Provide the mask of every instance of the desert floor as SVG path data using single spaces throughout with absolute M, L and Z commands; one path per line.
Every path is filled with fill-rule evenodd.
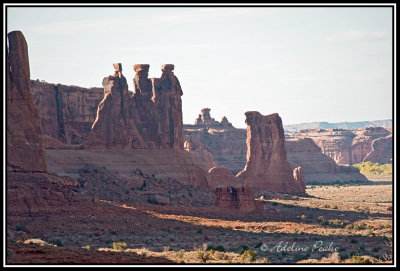
M 95 201 L 94 208 L 84 208 L 78 213 L 30 217 L 25 216 L 7 218 L 7 264 L 30 263 L 77 263 L 124 264 L 157 263 L 161 264 L 188 263 L 263 263 L 343 263 L 352 261 L 359 262 L 361 258 L 352 256 L 364 256 L 364 260 L 372 262 L 391 263 L 392 215 L 392 181 L 375 181 L 368 185 L 342 185 L 308 186 L 304 196 L 293 196 L 276 193 L 263 194 L 259 199 L 264 202 L 265 213 L 242 216 L 219 216 L 206 210 L 188 210 L 184 213 L 169 207 L 133 206 L 107 201 Z M 34 241 L 28 245 L 25 241 L 32 238 L 47 242 Z M 256 251 L 243 254 L 245 250 Z

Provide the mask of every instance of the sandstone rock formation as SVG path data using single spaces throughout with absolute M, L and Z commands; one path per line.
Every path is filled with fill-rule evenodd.
M 322 153 L 318 145 L 310 138 L 304 138 L 288 137 L 285 142 L 286 151 L 289 163 L 294 167 L 301 167 L 303 171 L 305 178 L 309 184 L 342 182 L 359 181 L 367 181 L 364 175 L 360 174 L 358 169 L 351 166 L 337 165 L 333 159 Z
M 85 147 L 90 148 L 108 148 L 112 147 L 117 148 L 144 148 L 145 144 L 143 139 L 140 135 L 138 131 L 130 109 L 131 103 L 126 80 L 122 73 L 122 68 L 120 64 L 114 64 L 115 72 L 113 76 L 108 76 L 103 79 L 104 93 L 104 97 L 98 107 L 97 116 L 93 124 L 92 129 L 87 142 L 85 143 Z
M 304 138 L 311 138 L 321 149 L 323 153 L 334 159 L 337 164 L 350 165 L 363 162 L 368 153 L 372 152 L 372 143 L 375 139 L 387 137 L 391 133 L 390 129 L 379 127 L 368 127 L 355 130 L 333 129 L 302 130 L 297 133 L 290 134 L 291 137 Z M 390 155 L 390 152 L 385 152 L 389 155 Z M 375 163 L 379 161 L 371 161 Z M 388 148 L 392 148 L 389 145 Z
M 245 113 L 246 117 L 247 131 L 247 162 L 245 168 L 236 176 L 245 183 L 261 189 L 277 192 L 294 193 L 301 193 L 305 192 L 305 187 L 300 187 L 293 176 L 293 171 L 288 161 L 285 146 L 285 138 L 281 119 L 278 114 L 274 114 L 263 116 L 259 112 L 251 111 Z
M 293 176 L 296 182 L 297 182 L 297 186 L 301 188 L 300 189 L 303 187 L 305 188 L 306 183 L 303 171 L 301 167 L 298 167 L 293 170 Z
M 228 186 L 237 185 L 241 184 L 241 181 L 234 176 L 230 170 L 224 167 L 218 166 L 214 166 L 216 167 L 211 168 L 208 172 L 210 176 L 210 180 L 209 184 L 210 188 L 214 189 L 218 187 L 224 186 Z
M 226 212 L 236 212 L 245 213 L 257 211 L 263 211 L 263 205 L 262 201 L 257 201 L 254 197 L 252 188 L 249 186 L 227 186 L 223 187 L 216 187 L 216 198 L 215 207 L 222 209 Z
M 189 152 L 196 156 L 198 160 L 203 162 L 206 169 L 210 169 L 215 166 L 216 166 L 216 164 L 211 153 L 207 151 L 201 143 L 200 141 L 193 137 L 185 136 L 184 149 Z
M 59 148 L 63 148 L 66 144 L 71 145 L 76 145 L 81 144 L 86 141 L 89 134 L 97 113 L 97 107 L 104 95 L 104 90 L 101 88 L 83 88 L 75 86 L 69 86 L 58 84 L 54 84 L 38 81 L 40 80 L 31 80 L 31 91 L 33 95 L 35 103 L 40 110 L 42 131 L 43 133 L 50 141 L 45 140 L 47 148 L 55 145 L 54 140 L 59 141 Z
M 46 165 L 39 112 L 33 101 L 33 97 L 30 91 L 30 73 L 28 51 L 27 43 L 23 35 L 19 30 L 8 33 L 8 43 L 9 45 L 7 59 L 7 171 L 46 172 Z
M 216 121 L 215 119 L 211 117 L 210 113 L 211 109 L 209 108 L 203 108 L 202 110 L 201 108 L 201 113 L 195 121 L 194 126 L 197 126 L 197 128 L 203 127 L 204 128 L 229 128 L 233 127 L 232 125 L 225 116 L 222 118 L 221 122 Z
M 104 97 L 99 105 L 97 115 L 87 142 L 85 143 L 85 147 L 90 148 L 104 148 L 163 149 L 183 149 L 183 132 L 181 95 L 183 95 L 178 78 L 173 74 L 174 65 L 166 64 L 162 66 L 162 74 L 161 78 L 148 78 L 149 65 L 145 64 L 137 64 L 133 66 L 136 73 L 133 81 L 135 90 L 133 96 L 129 93 L 126 81 L 122 74 L 122 68 L 120 64 L 115 64 L 116 71 L 114 75 L 106 77 L 103 81 L 104 91 Z

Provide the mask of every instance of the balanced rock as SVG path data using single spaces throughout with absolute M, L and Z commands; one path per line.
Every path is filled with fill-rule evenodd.
M 265 116 L 258 112 L 252 111 L 245 113 L 246 117 L 247 131 L 247 161 L 244 170 L 238 173 L 237 177 L 245 183 L 264 190 L 277 192 L 292 193 L 301 193 L 305 192 L 305 187 L 299 187 L 297 182 L 293 176 L 293 171 L 288 161 L 285 146 L 285 141 L 284 132 L 281 119 L 277 113 Z
M 30 90 L 30 73 L 28 51 L 27 43 L 23 35 L 19 30 L 8 33 L 8 45 L 9 43 L 7 62 L 7 171 L 14 171 L 37 172 L 46 172 L 45 152 L 43 142 L 39 111 L 34 103 L 32 94 Z

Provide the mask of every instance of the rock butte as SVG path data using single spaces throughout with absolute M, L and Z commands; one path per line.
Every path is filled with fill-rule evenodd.
M 238 173 L 237 177 L 245 183 L 261 189 L 275 192 L 298 193 L 305 193 L 305 185 L 299 182 L 294 178 L 292 169 L 288 161 L 285 146 L 285 138 L 281 119 L 278 114 L 274 114 L 263 116 L 259 112 L 251 111 L 245 113 L 246 117 L 247 131 L 247 161 L 244 170 Z M 297 171 L 297 176 L 298 180 L 304 180 L 304 176 L 299 176 L 303 171 Z

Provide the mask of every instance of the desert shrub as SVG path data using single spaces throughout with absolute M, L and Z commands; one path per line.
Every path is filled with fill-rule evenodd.
M 225 252 L 225 248 L 221 245 L 220 245 L 216 247 L 215 248 L 214 250 L 216 251 Z
M 241 247 L 240 245 L 238 249 L 241 250 L 241 254 L 242 253 L 247 250 L 249 250 L 249 247 L 246 245 L 241 245 Z
M 342 220 L 336 219 L 331 220 L 327 221 L 330 223 L 328 224 L 339 225 L 337 226 L 341 225 L 345 225 L 346 223 L 347 222 Z
M 48 243 L 51 244 L 55 245 L 59 247 L 59 246 L 63 246 L 62 242 L 58 239 L 55 238 L 53 239 L 48 240 Z
M 377 252 L 382 248 L 376 247 L 372 249 L 373 252 Z
M 350 263 L 365 264 L 371 264 L 372 262 L 371 263 L 370 259 L 365 258 L 361 256 L 353 255 L 351 259 L 350 257 Z
M 113 242 L 113 249 L 115 250 L 122 251 L 126 249 L 127 245 L 125 242 Z
M 90 250 L 91 249 L 90 245 L 85 245 L 87 246 L 82 246 L 83 250 L 84 249 Z
M 359 242 L 355 239 L 351 239 L 350 242 L 350 243 L 355 244 Z
M 215 251 L 214 256 L 217 260 L 228 260 L 229 258 L 229 257 L 226 253 L 219 251 Z
M 256 251 L 246 250 L 242 253 L 241 257 L 242 261 L 246 262 L 250 261 L 251 262 L 255 261 L 257 252 Z
M 327 259 L 330 263 L 339 263 L 340 261 L 340 256 L 338 252 L 335 252 L 331 254 L 327 257 L 323 259 Z
M 330 205 L 326 204 L 322 207 L 326 208 L 330 208 Z
M 19 224 L 15 226 L 15 230 L 18 231 L 28 232 L 27 231 L 27 230 L 26 226 L 22 224 Z
M 339 206 L 335 205 L 331 208 L 334 209 L 338 209 L 338 207 Z
M 297 218 L 303 221 L 305 221 L 307 218 L 307 216 L 303 214 L 298 216 L 297 217 Z
M 361 223 L 355 224 L 353 226 L 354 230 L 362 230 L 366 228 L 366 224 L 362 222 Z
M 185 252 L 182 248 L 179 252 L 178 251 L 176 255 L 178 259 L 182 260 L 184 257 Z
M 198 234 L 202 234 L 203 232 L 202 228 L 198 229 L 197 232 Z
M 164 252 L 167 252 L 171 250 L 169 246 L 164 246 L 163 249 Z
M 207 263 L 207 260 L 211 259 L 211 253 L 209 251 L 205 251 L 201 249 L 197 249 L 196 252 L 196 258 L 200 260 L 205 263 L 206 261 Z

